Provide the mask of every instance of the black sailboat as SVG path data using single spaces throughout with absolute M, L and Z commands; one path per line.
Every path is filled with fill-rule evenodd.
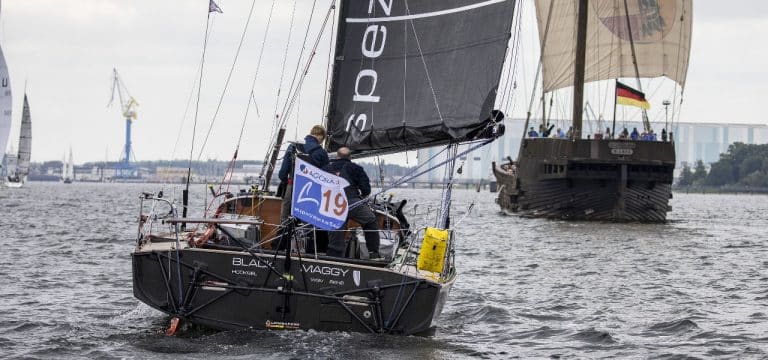
M 175 202 L 157 194 L 143 193 L 137 245 L 132 254 L 134 294 L 139 300 L 177 319 L 218 329 L 306 329 L 408 334 L 423 334 L 433 329 L 456 277 L 453 230 L 450 226 L 451 182 L 448 178 L 442 208 L 433 227 L 411 229 L 402 211 L 405 202 L 373 201 L 382 239 L 393 239 L 390 251 L 381 250 L 384 260 L 369 260 L 356 249 L 355 224 L 349 223 L 348 258 L 328 257 L 323 252 L 323 232 L 292 220 L 280 221 L 281 199 L 269 190 L 269 180 L 285 129 L 281 129 L 272 148 L 270 168 L 261 188 L 237 194 L 216 191 L 210 204 L 217 204 L 212 216 L 196 219 L 179 216 Z M 376 1 L 342 0 L 340 6 L 327 125 L 329 131 L 328 150 L 347 146 L 358 156 L 390 153 L 443 144 L 455 155 L 445 163 L 452 169 L 460 144 L 470 144 L 470 150 L 487 144 L 502 134 L 501 116 L 493 107 L 510 34 L 514 0 Z M 406 177 L 392 185 L 409 181 Z
M 537 129 L 551 130 L 547 117 L 543 115 L 541 125 L 531 123 L 530 109 L 517 159 L 503 164 L 493 164 L 494 174 L 500 187 L 497 202 L 503 210 L 526 216 L 585 220 L 632 221 L 666 221 L 675 164 L 675 146 L 670 128 L 665 123 L 662 136 L 654 136 L 646 111 L 642 111 L 643 132 L 651 135 L 644 139 L 618 135 L 622 130 L 616 128 L 616 107 L 612 126 L 604 133 L 601 125 L 596 134 L 587 134 L 582 120 L 585 82 L 616 80 L 617 92 L 622 92 L 619 78 L 634 78 L 642 91 L 640 78 L 667 77 L 679 85 L 681 95 L 687 72 L 690 49 L 692 4 L 691 0 L 657 0 L 645 1 L 609 0 L 536 0 L 541 50 L 540 66 L 543 86 L 542 111 L 546 108 L 545 93 L 573 85 L 572 131 L 566 136 L 542 137 Z M 634 91 L 638 98 L 644 96 L 641 91 Z

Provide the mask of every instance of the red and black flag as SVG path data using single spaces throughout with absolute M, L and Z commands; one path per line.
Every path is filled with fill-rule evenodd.
M 616 102 L 617 104 L 633 106 L 639 107 L 647 110 L 651 107 L 648 101 L 647 101 L 643 92 L 634 89 L 628 86 L 617 81 L 616 84 Z

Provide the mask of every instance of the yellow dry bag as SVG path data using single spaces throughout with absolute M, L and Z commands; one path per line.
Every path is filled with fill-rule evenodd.
M 422 270 L 429 271 L 438 273 L 442 272 L 449 235 L 449 231 L 435 228 L 426 228 L 424 237 L 417 262 L 417 269 Z

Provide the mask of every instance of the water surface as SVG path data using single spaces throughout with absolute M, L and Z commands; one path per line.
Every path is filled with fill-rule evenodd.
M 247 331 L 212 332 L 196 331 L 170 338 L 162 334 L 167 317 L 132 298 L 130 253 L 136 236 L 139 192 L 158 190 L 161 185 L 33 183 L 20 190 L 0 189 L 0 280 L 0 356 L 39 358 L 81 357 L 148 358 L 212 358 L 284 358 L 427 359 L 565 357 L 611 358 L 622 357 L 659 358 L 698 357 L 768 358 L 768 216 L 768 196 L 675 194 L 668 224 L 617 224 L 526 219 L 500 214 L 489 192 L 455 191 L 454 222 L 460 221 L 457 246 L 459 277 L 441 317 L 437 333 L 431 337 L 403 337 L 344 333 Z M 439 190 L 396 190 L 395 197 L 408 197 L 419 207 L 406 206 L 413 224 L 427 225 L 439 203 Z M 198 185 L 195 193 L 202 197 L 205 189 Z M 173 188 L 165 186 L 166 197 L 173 195 Z M 472 201 L 476 204 L 468 215 L 466 211 Z M 193 205 L 201 207 L 201 197 Z

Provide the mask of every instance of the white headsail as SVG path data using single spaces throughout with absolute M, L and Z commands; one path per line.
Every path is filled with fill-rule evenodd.
M 26 94 L 25 94 L 24 99 L 19 145 L 17 170 L 17 174 L 20 178 L 28 175 L 31 155 L 31 119 L 30 110 Z
M 66 168 L 67 178 L 70 179 L 74 179 L 74 167 L 72 151 L 71 147 L 70 146 L 69 152 L 69 156 Z
M 5 153 L 8 143 L 11 128 L 12 118 L 12 98 L 9 74 L 5 59 L 1 47 L 0 48 L 0 159 Z
M 633 78 L 637 76 L 633 62 L 630 35 L 635 47 L 639 77 L 653 77 L 666 76 L 684 87 L 689 61 L 692 20 L 692 0 L 590 0 L 589 5 L 586 48 L 585 82 L 622 78 Z M 542 72 L 545 92 L 573 85 L 578 5 L 578 1 L 566 0 L 535 0 L 542 52 Z

